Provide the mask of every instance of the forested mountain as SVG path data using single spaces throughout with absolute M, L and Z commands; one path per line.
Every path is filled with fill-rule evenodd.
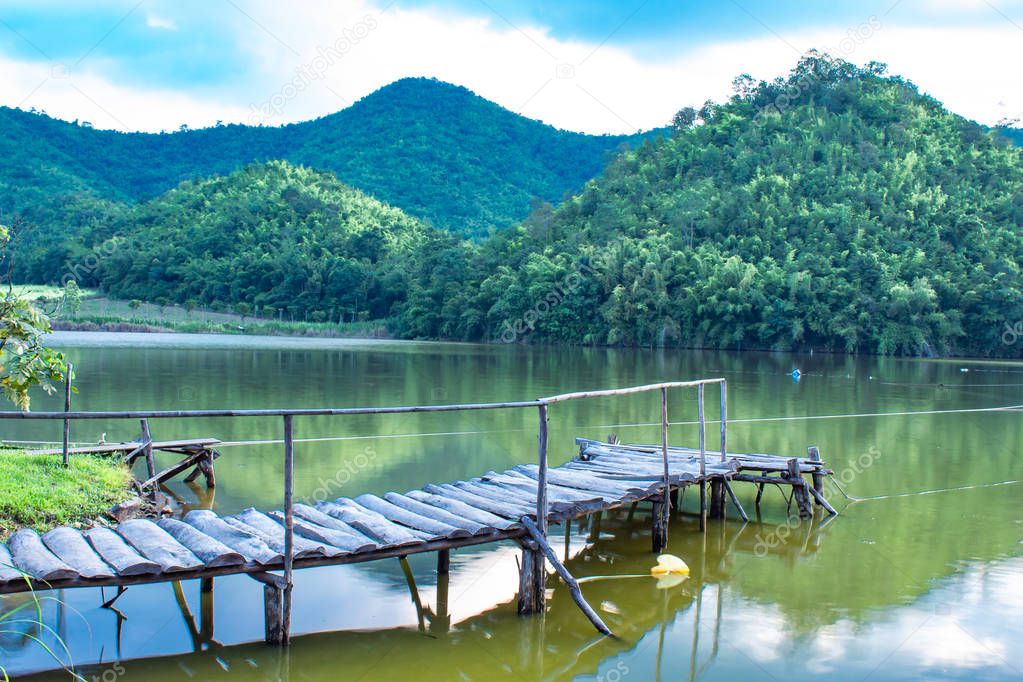
M 167 194 L 133 208 L 88 236 L 100 258 L 95 271 L 80 273 L 83 285 L 98 285 L 115 297 L 161 301 L 201 304 L 257 312 L 270 317 L 282 313 L 313 321 L 383 318 L 389 315 L 392 303 L 407 298 L 407 265 L 443 233 L 343 184 L 331 175 L 277 161 L 242 169 L 227 176 L 199 182 L 188 182 Z M 71 254 L 71 261 L 85 262 L 85 253 Z
M 401 80 L 383 88 L 338 113 L 307 122 L 280 127 L 231 125 L 165 134 L 129 133 L 93 129 L 88 122 L 68 123 L 35 113 L 0 107 L 0 223 L 21 214 L 49 244 L 118 210 L 117 203 L 129 204 L 157 196 L 186 180 L 225 174 L 251 163 L 277 159 L 334 172 L 343 182 L 460 235 L 476 235 L 520 221 L 529 213 L 532 198 L 556 202 L 601 171 L 609 156 L 634 137 L 595 136 L 563 131 L 513 113 L 458 86 L 421 78 Z M 39 278 L 39 256 L 25 246 L 26 276 Z
M 56 147 L 14 185 L 31 201 L 35 181 L 65 183 L 80 233 L 74 241 L 51 241 L 40 277 L 52 282 L 98 249 L 114 252 L 81 276 L 81 285 L 98 284 L 115 296 L 287 311 L 297 319 L 387 319 L 393 334 L 413 338 L 850 351 L 872 353 L 1022 355 L 1023 343 L 1005 342 L 1023 318 L 1023 152 L 1004 135 L 945 111 L 940 104 L 875 63 L 863 68 L 811 52 L 786 79 L 759 83 L 741 76 L 729 102 L 679 111 L 670 135 L 652 137 L 615 157 L 603 174 L 560 205 L 541 204 L 521 223 L 475 242 L 431 227 L 343 184 L 333 174 L 281 162 L 253 165 L 222 178 L 193 182 L 136 206 L 105 200 L 105 195 L 141 196 L 140 187 Z M 408 189 L 429 175 L 439 182 L 462 167 L 434 157 L 401 182 Z M 381 177 L 402 163 L 351 149 L 336 154 Z M 309 151 L 334 149 L 336 140 L 325 133 L 288 149 L 303 151 L 317 167 L 327 163 Z M 464 197 L 481 207 L 504 187 L 480 180 Z M 437 132 L 413 116 L 405 123 L 417 133 L 396 138 L 414 146 Z M 217 129 L 167 137 L 179 145 L 194 136 L 220 135 Z M 203 143 L 197 152 L 216 165 L 222 153 Z M 281 130 L 242 129 L 254 142 Z M 405 80 L 392 88 L 450 87 Z M 529 163 L 507 158 L 509 178 Z M 485 109 L 494 107 L 463 91 L 457 92 Z M 437 136 L 436 156 L 444 146 L 455 141 Z M 336 123 L 321 130 L 344 130 L 348 124 Z M 373 112 L 374 96 L 359 106 Z
M 908 82 L 884 75 L 881 64 L 862 69 L 812 52 L 785 80 L 757 83 L 745 76 L 736 80 L 736 96 L 721 106 L 679 112 L 673 137 L 649 142 L 617 158 L 600 178 L 552 212 L 538 212 L 516 229 L 504 231 L 457 262 L 452 252 L 427 258 L 400 319 L 402 333 L 411 336 L 648 345 L 673 344 L 733 348 L 806 348 L 902 354 L 969 353 L 1019 356 L 1020 347 L 1002 342 L 1005 329 L 1023 319 L 1023 153 L 998 134 L 948 112 Z
M 1023 147 L 1023 128 L 1010 127 L 1000 128 L 1000 132 L 1005 136 L 1012 140 L 1017 146 Z

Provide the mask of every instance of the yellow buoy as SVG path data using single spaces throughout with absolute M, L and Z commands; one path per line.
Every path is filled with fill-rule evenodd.
M 688 575 L 690 572 L 688 565 L 679 557 L 669 554 L 662 554 L 657 557 L 658 564 L 651 568 L 651 575 L 655 576 L 674 575 Z

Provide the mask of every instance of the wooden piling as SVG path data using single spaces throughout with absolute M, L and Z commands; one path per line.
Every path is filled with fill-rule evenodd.
M 822 474 L 818 473 L 812 473 L 812 480 L 813 488 L 818 494 L 814 496 L 819 499 L 823 497 L 824 478 Z M 820 462 L 821 458 L 819 450 L 817 446 L 811 446 L 807 448 L 808 457 L 811 461 Z
M 652 522 L 652 552 L 659 553 L 667 546 L 667 527 L 665 521 L 664 507 L 665 505 L 663 499 L 658 496 L 652 499 L 652 508 L 651 512 Z
M 283 415 L 285 448 L 284 459 L 284 513 L 285 519 L 284 542 L 284 583 L 282 599 L 282 613 L 281 617 L 282 643 L 287 644 L 290 639 L 291 609 L 292 601 L 294 550 L 294 460 L 293 419 L 292 415 Z
M 282 645 L 286 643 L 286 638 L 284 637 L 282 612 L 283 604 L 283 591 L 280 586 L 273 584 L 264 584 L 264 602 L 265 636 L 266 643 L 272 645 Z
M 806 483 L 800 472 L 798 459 L 792 458 L 787 460 L 787 478 L 792 487 L 794 499 L 797 505 L 799 516 L 804 519 L 812 516 L 812 508 L 809 495 L 806 489 Z
M 663 474 L 663 501 L 659 509 L 653 510 L 659 513 L 660 520 L 659 525 L 654 527 L 654 544 L 661 546 L 654 552 L 667 547 L 669 516 L 671 508 L 671 498 L 668 447 L 668 429 L 669 421 L 668 416 L 667 387 L 661 387 L 661 423 Z
M 437 572 L 438 576 L 443 575 L 447 575 L 450 571 L 450 550 L 446 549 L 438 551 L 437 560 Z
M 63 436 L 62 463 L 65 468 L 70 466 L 69 454 L 70 434 L 70 419 L 64 419 L 63 424 Z M 65 413 L 70 412 L 71 408 L 73 364 L 68 362 L 65 383 Z
M 711 491 L 709 516 L 713 519 L 724 519 L 726 514 L 725 488 L 723 479 L 714 477 L 711 481 Z
M 700 518 L 699 527 L 700 531 L 705 531 L 707 520 L 706 479 L 706 442 L 705 419 L 704 390 L 704 384 L 699 384 L 697 388 L 698 408 L 698 435 L 700 459 Z
M 147 468 L 147 479 L 153 479 L 157 475 L 154 455 L 153 454 L 152 439 L 147 417 L 140 420 L 142 446 Z

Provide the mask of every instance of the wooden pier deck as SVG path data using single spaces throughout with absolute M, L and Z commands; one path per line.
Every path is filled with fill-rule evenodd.
M 431 551 L 439 552 L 438 571 L 446 572 L 450 549 L 513 539 L 523 547 L 519 597 L 520 613 L 543 610 L 547 559 L 566 582 L 576 601 L 600 630 L 607 630 L 583 601 L 578 585 L 546 544 L 547 525 L 649 500 L 653 508 L 653 551 L 666 545 L 668 510 L 677 504 L 678 491 L 694 485 L 700 489 L 701 529 L 706 522 L 705 490 L 710 486 L 710 517 L 724 517 L 728 497 L 744 521 L 747 517 L 731 487 L 733 482 L 790 486 L 800 515 L 811 515 L 813 500 L 834 514 L 822 493 L 822 477 L 830 473 L 813 447 L 806 457 L 726 452 L 723 379 L 653 385 L 662 392 L 662 444 L 630 445 L 578 439 L 579 454 L 561 466 L 547 468 L 547 406 L 558 401 L 601 394 L 568 394 L 526 403 L 491 404 L 491 408 L 533 406 L 541 408 L 539 464 L 518 466 L 465 481 L 426 485 L 416 490 L 303 503 L 292 495 L 292 414 L 285 414 L 285 510 L 263 512 L 251 509 L 225 517 L 208 510 L 192 510 L 182 518 L 134 519 L 112 527 L 96 527 L 81 531 L 64 526 L 41 535 L 30 529 L 18 530 L 0 550 L 0 593 L 94 586 L 123 586 L 193 579 L 207 580 L 229 574 L 246 574 L 265 584 L 266 637 L 271 643 L 288 641 L 292 571 L 317 566 L 358 563 Z M 700 448 L 670 447 L 667 442 L 667 387 L 699 386 Z M 721 451 L 707 453 L 704 432 L 703 385 L 709 381 L 722 383 Z M 424 408 L 379 408 L 391 411 L 439 411 L 448 406 Z M 639 387 L 603 392 L 610 395 L 651 389 Z M 177 416 L 181 413 L 149 413 L 148 417 Z M 488 409 L 480 406 L 450 406 L 454 409 Z M 68 414 L 93 415 L 102 413 L 52 413 L 66 419 Z M 330 413 L 360 412 L 367 408 L 354 408 Z

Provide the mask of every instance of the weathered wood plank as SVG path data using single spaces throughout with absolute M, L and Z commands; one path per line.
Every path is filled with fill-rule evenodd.
M 0 583 L 8 582 L 21 581 L 25 580 L 24 575 L 15 565 L 9 551 L 5 545 L 0 544 Z
M 296 517 L 293 522 L 295 533 L 304 538 L 338 548 L 344 553 L 356 553 L 371 550 L 377 547 L 376 543 L 360 533 L 353 534 L 314 523 L 296 513 Z M 266 514 L 275 521 L 283 525 L 285 518 L 283 512 L 273 511 Z
M 251 507 L 233 516 L 223 518 L 226 522 L 243 530 L 247 530 L 253 533 L 267 544 L 273 550 L 283 555 L 286 551 L 284 526 L 268 516 Z M 317 556 L 335 556 L 346 553 L 341 549 L 322 542 L 318 542 L 302 537 L 293 537 L 294 558 L 303 558 Z
M 97 527 L 82 531 L 84 535 L 94 549 L 107 564 L 114 568 L 119 576 L 131 576 L 152 575 L 161 573 L 161 566 L 157 563 L 148 559 L 139 553 L 132 547 L 119 535 L 108 528 L 102 527 Z
M 170 573 L 195 570 L 204 566 L 203 562 L 187 548 L 167 532 L 151 521 L 144 519 L 133 519 L 120 523 L 115 529 L 126 541 L 147 558 L 159 564 L 164 572 Z
M 442 509 L 459 516 L 500 530 L 504 530 L 516 524 L 516 521 L 497 515 L 454 498 L 427 492 L 423 490 L 415 490 L 407 492 L 407 496 L 429 505 Z
M 489 500 L 498 508 L 503 509 L 502 515 L 512 514 L 517 518 L 525 514 L 535 514 L 535 500 L 532 504 L 527 500 L 514 499 L 493 486 L 486 487 L 468 482 L 462 481 L 445 487 L 449 489 L 459 490 L 476 496 L 481 499 Z
M 345 505 L 346 500 L 341 499 L 336 501 L 325 501 L 317 503 L 317 509 L 347 524 L 384 545 L 398 546 L 416 544 L 423 541 L 422 537 L 414 533 L 408 528 L 392 522 L 381 515 L 359 506 Z
M 429 534 L 432 538 L 445 538 L 464 537 L 471 534 L 468 530 L 415 513 L 386 500 L 370 494 L 363 494 L 353 500 L 361 506 L 376 512 L 393 521 Z
M 87 579 L 108 578 L 115 576 L 116 572 L 102 560 L 79 531 L 66 527 L 59 527 L 51 530 L 42 536 L 42 541 L 54 554 L 71 567 L 82 577 Z
M 244 556 L 221 542 L 190 525 L 176 519 L 165 518 L 157 521 L 157 525 L 186 547 L 208 567 L 230 566 L 243 564 L 246 560 Z
M 368 543 L 378 547 L 378 542 L 373 538 L 364 534 L 357 529 L 350 525 L 313 507 L 299 503 L 294 504 L 295 515 L 300 517 L 311 523 L 316 525 L 348 534 L 352 536 L 361 543 Z
M 34 578 L 46 582 L 78 577 L 78 572 L 59 558 L 44 545 L 37 532 L 30 529 L 19 529 L 9 539 L 7 545 L 15 566 Z
M 394 505 L 408 510 L 420 516 L 429 518 L 448 525 L 462 529 L 472 535 L 486 534 L 495 531 L 494 527 L 474 521 L 424 503 L 407 496 L 392 492 L 384 494 L 384 499 Z
M 429 484 L 423 488 L 427 492 L 443 498 L 453 499 L 468 505 L 513 521 L 516 526 L 520 516 L 532 511 L 524 506 L 514 505 L 506 505 L 497 500 L 490 499 L 450 485 L 441 485 Z
M 233 526 L 209 510 L 192 510 L 184 518 L 185 522 L 243 555 L 246 559 L 264 565 L 280 563 L 283 558 L 282 553 L 272 549 L 260 538 L 253 533 Z

